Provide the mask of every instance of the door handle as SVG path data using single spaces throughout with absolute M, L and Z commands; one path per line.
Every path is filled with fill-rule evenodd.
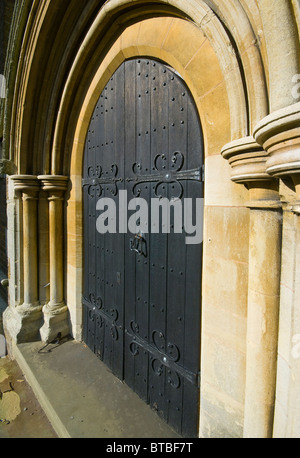
M 133 253 L 134 252 L 138 253 L 139 256 L 142 256 L 147 257 L 147 243 L 144 237 L 143 238 L 143 234 L 140 233 L 135 235 L 134 239 L 130 239 L 130 249 Z

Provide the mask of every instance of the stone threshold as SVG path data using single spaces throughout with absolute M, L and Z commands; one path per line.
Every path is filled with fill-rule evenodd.
M 72 340 L 68 340 L 59 344 L 53 344 L 46 346 L 41 342 L 28 343 L 15 345 L 13 349 L 13 355 L 23 372 L 34 393 L 52 425 L 59 438 L 151 438 L 171 439 L 180 437 L 148 406 L 127 386 L 115 377 L 109 370 L 83 343 Z

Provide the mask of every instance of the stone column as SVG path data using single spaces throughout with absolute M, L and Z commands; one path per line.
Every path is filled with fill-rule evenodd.
M 295 102 L 292 91 L 293 85 L 293 76 L 299 73 L 299 37 L 293 9 L 292 2 L 284 0 L 260 0 L 257 5 L 260 11 L 265 42 L 268 50 L 268 77 L 270 112 L 274 112 L 284 107 L 287 107 Z
M 67 189 L 68 177 L 60 176 L 38 176 L 41 183 L 42 189 L 48 193 L 49 209 L 49 237 L 50 281 L 50 302 L 43 307 L 44 319 L 44 324 L 40 331 L 42 341 L 46 342 L 50 342 L 59 335 L 62 337 L 69 334 L 69 328 L 68 309 L 64 302 L 64 196 Z
M 39 294 L 40 302 L 43 306 L 49 302 L 50 298 L 49 289 L 50 291 L 49 266 L 49 212 L 48 193 L 44 191 L 40 191 L 39 208 L 39 251 Z
M 299 311 L 300 253 L 299 247 L 300 237 L 300 130 L 299 122 L 300 116 L 300 103 L 296 103 L 290 106 L 274 112 L 262 120 L 255 129 L 254 135 L 257 140 L 264 148 L 268 155 L 266 169 L 269 175 L 281 179 L 281 191 L 285 201 L 284 224 L 284 232 L 281 276 L 282 280 L 281 291 L 278 354 L 277 385 L 273 437 L 299 437 L 300 417 L 299 413 L 300 405 L 299 380 L 300 372 L 300 315 Z
M 244 438 L 268 438 L 272 437 L 275 401 L 278 339 L 281 255 L 282 213 L 277 184 L 271 181 L 262 182 L 252 182 L 248 184 L 249 189 L 250 201 L 247 205 L 250 209 L 249 257 L 248 296 L 247 325 L 246 381 L 245 394 L 244 429 Z
M 300 427 L 300 394 L 299 390 L 300 370 L 300 309 L 299 305 L 300 289 L 300 174 L 293 176 L 294 189 L 290 180 L 280 187 L 285 199 L 284 212 L 284 219 L 281 286 L 280 319 L 278 350 L 278 365 L 276 391 L 276 399 L 273 434 L 273 438 L 298 438 Z
M 271 437 L 273 425 L 276 383 L 277 353 L 279 302 L 281 254 L 281 239 L 282 223 L 281 204 L 278 191 L 278 181 L 272 179 L 266 171 L 267 153 L 252 137 L 246 137 L 223 147 L 223 156 L 228 160 L 232 167 L 232 181 L 245 184 L 249 190 L 249 200 L 246 204 L 250 211 L 248 292 L 247 317 L 246 368 L 244 427 L 244 437 L 259 438 Z
M 294 213 L 296 242 L 294 248 L 295 269 L 294 272 L 294 291 L 293 302 L 291 312 L 291 327 L 290 331 L 291 343 L 291 347 L 289 365 L 290 372 L 289 379 L 289 389 L 288 398 L 289 398 L 287 419 L 285 435 L 286 438 L 299 438 L 300 424 L 300 394 L 299 390 L 300 370 L 300 309 L 299 305 L 300 289 L 300 174 L 293 174 L 293 181 L 295 186 L 296 196 L 296 202 L 292 209 Z M 280 433 L 276 437 L 283 437 L 279 420 L 278 424 Z M 298 146 L 300 149 L 300 138 L 298 138 Z M 283 378 L 283 374 L 281 372 L 279 375 Z M 275 420 L 277 423 L 277 418 L 275 414 Z M 283 344 L 284 346 L 284 340 L 282 337 Z
M 42 316 L 42 307 L 39 303 L 38 284 L 38 222 L 37 224 L 38 211 L 39 183 L 36 176 L 20 175 L 10 177 L 14 184 L 14 189 L 16 193 L 20 193 L 22 200 L 23 227 L 22 228 L 22 254 L 23 266 L 22 270 L 23 282 L 23 303 L 14 307 L 10 307 L 5 319 L 6 327 L 12 339 L 19 343 L 38 339 Z

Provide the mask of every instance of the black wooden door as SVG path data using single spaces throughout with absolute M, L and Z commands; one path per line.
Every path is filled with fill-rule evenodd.
M 125 382 L 183 436 L 197 436 L 199 403 L 201 280 L 202 243 L 188 244 L 183 217 L 181 228 L 175 221 L 173 204 L 180 201 L 183 215 L 185 205 L 203 198 L 202 168 L 203 160 L 203 142 L 199 117 L 191 95 L 183 80 L 171 69 L 159 62 L 144 58 L 129 60 L 122 64 L 107 84 L 94 111 L 87 136 L 84 159 L 83 191 L 84 195 L 84 339 L 88 346 L 107 364 L 114 374 Z M 171 211 L 165 222 L 161 213 L 158 221 L 152 203 L 157 209 L 165 202 L 169 202 Z

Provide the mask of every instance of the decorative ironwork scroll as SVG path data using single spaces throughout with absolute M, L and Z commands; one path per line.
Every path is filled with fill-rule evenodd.
M 87 306 L 89 310 L 88 315 L 91 321 L 97 320 L 97 326 L 101 328 L 105 322 L 109 323 L 111 327 L 110 330 L 113 340 L 117 341 L 119 337 L 117 326 L 116 322 L 117 322 L 119 315 L 117 308 L 111 308 L 108 313 L 104 310 L 103 305 L 103 301 L 101 297 L 96 298 L 94 294 L 91 293 L 88 300 L 85 298 L 83 298 L 83 303 Z
M 133 356 L 138 356 L 140 348 L 147 351 L 150 355 L 151 363 L 151 367 L 153 371 L 157 376 L 161 376 L 163 373 L 165 368 L 167 372 L 167 380 L 173 388 L 178 389 L 181 384 L 181 376 L 194 385 L 198 385 L 199 374 L 195 374 L 181 366 L 177 363 L 180 359 L 180 349 L 173 343 L 167 342 L 164 335 L 161 331 L 157 330 L 152 331 L 151 338 L 152 336 L 152 343 L 150 344 L 139 336 L 139 325 L 132 320 L 130 324 L 130 329 L 125 331 L 132 339 L 129 345 L 129 350 Z
M 172 157 L 170 166 L 167 168 L 167 156 L 164 154 L 160 154 L 155 157 L 153 169 L 155 173 L 151 174 L 142 175 L 142 165 L 138 163 L 133 164 L 132 170 L 135 175 L 135 178 L 126 178 L 126 182 L 134 182 L 132 192 L 135 197 L 139 197 L 141 193 L 141 188 L 137 187 L 141 184 L 146 183 L 155 183 L 154 193 L 157 198 L 162 198 L 162 196 L 159 192 L 160 187 L 166 184 L 172 184 L 177 188 L 177 192 L 170 198 L 175 199 L 181 199 L 183 195 L 183 188 L 182 181 L 189 180 L 201 182 L 203 181 L 203 168 L 201 167 L 189 170 L 182 170 L 184 163 L 184 155 L 180 152 L 175 152 Z
M 82 186 L 89 186 L 88 193 L 90 197 L 96 197 L 100 198 L 103 192 L 103 185 L 111 186 L 111 192 L 114 197 L 118 194 L 117 182 L 123 182 L 123 178 L 118 177 L 118 167 L 115 163 L 111 167 L 111 171 L 112 175 L 110 177 L 108 172 L 103 173 L 102 167 L 98 165 L 96 168 L 92 167 L 89 167 L 88 172 L 89 177 L 82 180 Z

